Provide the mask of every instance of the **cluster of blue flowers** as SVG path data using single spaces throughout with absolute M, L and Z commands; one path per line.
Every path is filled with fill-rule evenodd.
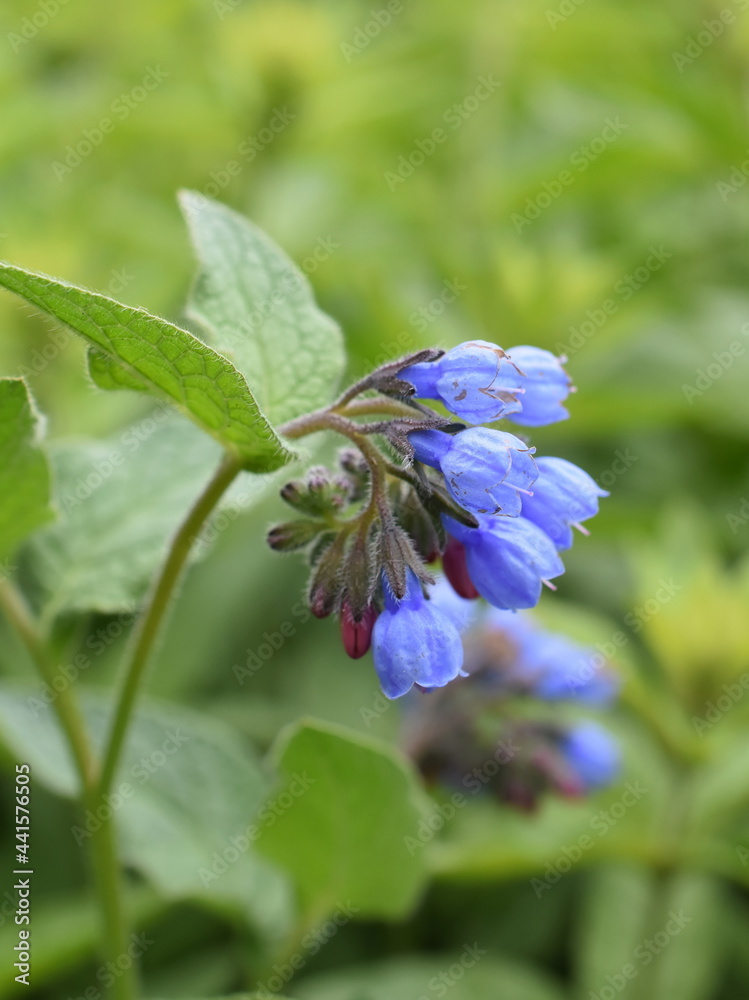
M 597 513 L 599 498 L 607 495 L 586 472 L 560 457 L 534 457 L 535 449 L 510 432 L 475 425 L 506 419 L 520 426 L 537 427 L 567 418 L 564 403 L 572 389 L 561 360 L 545 350 L 522 345 L 506 352 L 494 344 L 479 340 L 461 344 L 435 360 L 404 367 L 398 377 L 413 386 L 416 399 L 438 400 L 462 424 L 441 429 L 417 429 L 407 434 L 414 461 L 439 473 L 451 500 L 471 517 L 462 520 L 443 512 L 440 518 L 448 539 L 443 552 L 443 569 L 456 594 L 465 599 L 483 598 L 499 610 L 529 609 L 538 603 L 543 586 L 565 571 L 559 553 L 572 545 L 572 529 Z M 463 650 L 454 621 L 425 596 L 422 579 L 409 569 L 405 593 L 397 598 L 385 578 L 383 582 L 384 607 L 371 628 L 374 662 L 384 693 L 392 699 L 404 695 L 414 684 L 427 690 L 443 686 L 463 673 Z M 549 650 L 551 660 L 560 651 Z
M 487 784 L 499 799 L 526 809 L 533 808 L 542 792 L 551 791 L 574 798 L 612 783 L 620 770 L 620 749 L 615 739 L 597 722 L 573 717 L 581 709 L 598 710 L 610 706 L 619 692 L 618 678 L 596 650 L 582 646 L 563 635 L 541 628 L 529 613 L 499 610 L 458 596 L 443 576 L 430 591 L 430 604 L 452 623 L 454 630 L 463 637 L 466 652 L 461 690 L 450 688 L 431 698 L 420 699 L 405 721 L 414 738 L 409 749 L 426 773 L 452 784 L 471 774 L 486 772 Z M 564 701 L 574 709 L 572 719 L 565 721 L 566 708 L 545 719 L 541 706 L 529 717 L 527 712 L 513 712 L 513 706 L 526 697 L 557 706 Z M 484 768 L 486 760 L 496 761 L 495 747 L 505 748 L 500 767 Z M 492 710 L 498 709 L 492 735 Z M 433 716 L 439 718 L 439 724 L 430 723 Z

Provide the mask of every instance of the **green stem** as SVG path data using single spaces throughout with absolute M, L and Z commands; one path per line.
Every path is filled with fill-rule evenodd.
M 104 955 L 108 966 L 113 965 L 117 971 L 112 986 L 112 1000 L 135 1000 L 138 993 L 138 981 L 136 964 L 131 961 L 125 969 L 118 959 L 129 958 L 129 925 L 125 911 L 123 879 L 119 862 L 116 832 L 113 820 L 109 815 L 92 834 L 90 849 L 93 879 L 98 898 L 102 921 L 102 939 L 104 943 Z M 102 800 L 95 789 L 90 789 L 83 803 L 94 814 Z
M 0 581 L 0 605 L 26 647 L 44 680 L 55 695 L 52 703 L 70 749 L 81 782 L 81 799 L 84 806 L 94 813 L 101 801 L 97 793 L 97 762 L 91 749 L 84 718 L 72 689 L 66 684 L 58 688 L 54 682 L 59 675 L 23 595 L 9 581 Z M 129 943 L 123 903 L 114 827 L 111 818 L 103 821 L 92 837 L 91 852 L 94 885 L 99 899 L 103 925 L 102 938 L 104 959 L 116 963 L 120 956 L 126 955 Z M 117 1000 L 132 1000 L 136 996 L 134 968 L 123 970 L 118 966 L 120 973 L 113 982 L 113 997 Z
M 114 779 L 132 716 L 140 685 L 166 613 L 192 547 L 205 521 L 226 490 L 242 469 L 236 456 L 227 454 L 209 483 L 194 505 L 173 539 L 168 555 L 156 582 L 145 613 L 139 622 L 133 637 L 131 650 L 118 698 L 116 710 L 107 741 L 100 779 L 97 786 L 98 797 L 108 794 Z
M 70 748 L 81 783 L 82 792 L 93 785 L 96 779 L 96 763 L 90 747 L 83 716 L 72 690 L 67 682 L 59 688 L 54 684 L 59 674 L 47 647 L 40 637 L 38 627 L 23 595 L 7 580 L 1 580 L 0 585 L 0 607 L 24 644 L 40 674 L 54 696 L 52 704 Z

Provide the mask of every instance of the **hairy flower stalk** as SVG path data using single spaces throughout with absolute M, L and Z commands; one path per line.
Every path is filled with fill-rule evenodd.
M 304 478 L 285 484 L 280 495 L 302 518 L 272 527 L 267 540 L 274 550 L 305 550 L 309 566 L 308 603 L 315 616 L 339 615 L 344 649 L 355 660 L 372 648 L 375 667 L 386 697 L 398 698 L 415 685 L 423 690 L 443 686 L 462 674 L 463 650 L 454 620 L 434 606 L 428 591 L 434 579 L 429 567 L 440 560 L 458 601 L 483 597 L 498 609 L 532 608 L 538 602 L 543 584 L 565 572 L 558 552 L 571 546 L 572 527 L 596 514 L 599 497 L 607 495 L 582 470 L 561 458 L 534 457 L 535 449 L 511 432 L 478 425 L 506 418 L 518 425 L 539 426 L 568 417 L 564 404 L 572 386 L 560 360 L 545 350 L 524 346 L 505 351 L 487 341 L 473 341 L 444 352 L 429 348 L 378 368 L 350 387 L 329 407 L 295 419 L 280 429 L 290 439 L 331 430 L 349 439 L 333 470 L 313 466 Z M 435 399 L 463 424 L 426 404 Z

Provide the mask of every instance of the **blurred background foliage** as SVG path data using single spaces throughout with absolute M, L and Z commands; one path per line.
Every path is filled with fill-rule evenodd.
M 738 884 L 749 882 L 747 701 L 741 695 L 706 733 L 692 723 L 748 668 L 747 569 L 742 557 L 749 528 L 748 332 L 746 61 L 749 54 L 749 16 L 740 3 L 538 0 L 510 2 L 403 0 L 380 29 L 371 18 L 386 5 L 340 0 L 145 0 L 61 3 L 52 17 L 31 0 L 4 0 L 0 14 L 0 255 L 179 320 L 194 267 L 174 191 L 187 186 L 224 201 L 251 217 L 307 269 L 321 305 L 345 328 L 352 377 L 404 350 L 476 337 L 565 351 L 577 386 L 569 421 L 533 434 L 539 450 L 575 460 L 611 491 L 589 539 L 578 540 L 557 595 L 544 597 L 541 616 L 579 639 L 617 646 L 615 658 L 628 679 L 619 726 L 627 749 L 627 781 L 639 774 L 653 793 L 600 843 L 603 865 L 576 867 L 539 901 L 527 881 L 583 831 L 602 803 L 549 804 L 538 819 L 519 818 L 475 802 L 429 850 L 435 883 L 408 923 L 351 925 L 328 944 L 295 991 L 300 998 L 376 998 L 370 972 L 337 985 L 318 970 L 377 960 L 383 997 L 415 997 L 444 957 L 479 938 L 497 961 L 527 963 L 480 974 L 520 997 L 599 994 L 660 917 L 684 898 L 702 923 L 669 947 L 671 970 L 626 986 L 624 997 L 743 997 L 749 993 L 749 905 Z M 282 725 L 305 714 L 394 740 L 399 712 L 366 713 L 378 696 L 371 664 L 345 661 L 333 623 L 303 621 L 301 564 L 267 553 L 258 540 L 278 508 L 274 500 L 231 522 L 185 586 L 149 686 L 152 694 L 199 707 L 267 747 Z M 139 398 L 96 393 L 85 378 L 81 344 L 51 349 L 49 325 L 6 296 L 0 297 L 0 372 L 25 372 L 54 437 L 112 434 L 150 412 Z M 159 941 L 145 961 L 153 991 L 169 997 L 235 988 L 254 946 L 221 917 L 186 903 L 165 908 L 146 896 L 138 903 Z M 82 872 L 77 849 L 53 831 L 71 820 L 58 800 L 40 795 L 49 862 L 40 861 L 39 898 L 53 898 L 40 922 L 39 997 L 75 996 L 92 950 L 93 925 L 77 886 Z M 232 671 L 288 621 L 295 633 L 240 687 Z M 65 157 L 109 116 L 116 127 L 70 170 Z M 121 646 L 118 638 L 83 683 L 109 684 Z M 414 170 L 403 164 L 441 126 L 447 138 Z M 9 675 L 29 668 L 8 637 L 1 657 Z M 666 873 L 689 828 L 693 832 L 676 881 Z M 486 77 L 499 84 L 485 100 L 470 100 Z M 163 80 L 151 91 L 137 90 L 148 75 Z M 675 801 L 689 787 L 689 817 Z

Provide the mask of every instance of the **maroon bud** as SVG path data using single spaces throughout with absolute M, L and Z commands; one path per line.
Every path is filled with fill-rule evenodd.
M 480 596 L 469 574 L 466 558 L 466 551 L 464 545 L 452 536 L 448 536 L 448 541 L 442 559 L 443 570 L 450 584 L 459 596 L 466 599 L 475 599 Z
M 375 622 L 378 616 L 378 611 L 373 605 L 369 605 L 364 611 L 362 617 L 358 622 L 354 620 L 348 600 L 344 599 L 340 620 L 341 634 L 344 648 L 349 657 L 356 659 L 360 658 L 366 654 L 370 648 L 372 631 Z

